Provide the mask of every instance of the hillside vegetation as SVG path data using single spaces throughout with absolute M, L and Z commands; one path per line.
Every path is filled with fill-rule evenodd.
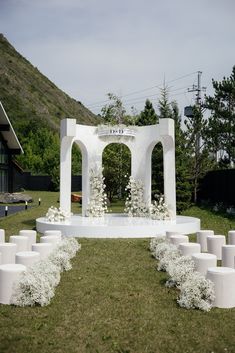
M 0 36 L 0 99 L 8 115 L 25 152 L 24 156 L 17 157 L 22 167 L 34 173 L 46 173 L 51 174 L 53 170 L 58 169 L 59 141 L 59 132 L 60 120 L 66 117 L 75 118 L 79 124 L 96 125 L 98 120 L 96 116 L 86 108 L 79 102 L 71 98 L 47 78 L 42 73 L 20 54 L 13 47 L 1 33 Z
M 20 54 L 13 47 L 1 33 L 0 36 L 0 98 L 12 122 L 17 126 L 20 118 L 31 119 L 40 119 L 45 122 L 48 126 L 53 127 L 58 129 L 61 118 L 70 117 L 76 118 L 78 123 L 95 125 L 97 121 L 97 117 L 79 102 L 71 98 L 65 93 L 58 88 L 35 67 L 26 59 Z

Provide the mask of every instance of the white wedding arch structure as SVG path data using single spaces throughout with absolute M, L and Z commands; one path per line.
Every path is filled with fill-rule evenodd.
M 171 119 L 161 119 L 159 124 L 155 125 L 139 127 L 101 127 L 78 125 L 75 119 L 66 119 L 61 121 L 61 151 L 60 174 L 60 205 L 62 209 L 70 212 L 71 208 L 71 151 L 73 143 L 76 143 L 80 148 L 82 152 L 82 193 L 83 197 L 82 210 L 84 216 L 85 214 L 89 199 L 90 193 L 90 168 L 102 168 L 102 155 L 105 147 L 111 143 L 121 143 L 125 145 L 129 148 L 131 155 L 131 175 L 136 180 L 138 179 L 142 181 L 144 186 L 145 198 L 146 203 L 150 205 L 151 201 L 151 162 L 153 148 L 158 142 L 162 142 L 163 150 L 164 176 L 164 191 L 165 199 L 174 219 L 176 216 L 176 199 L 175 176 L 175 154 L 174 131 L 174 121 Z
M 49 222 L 44 218 L 37 219 L 37 227 L 38 231 L 42 232 L 47 229 L 61 229 L 64 235 L 72 236 L 99 237 L 147 237 L 156 235 L 158 233 L 165 233 L 166 230 L 180 232 L 185 234 L 192 233 L 200 229 L 200 220 L 195 218 L 189 217 L 176 216 L 175 158 L 174 119 L 160 119 L 159 123 L 155 125 L 145 126 L 133 126 L 129 127 L 123 126 L 89 126 L 76 124 L 76 119 L 63 119 L 61 123 L 60 179 L 60 207 L 67 212 L 71 212 L 71 164 L 72 146 L 74 142 L 80 147 L 82 154 L 82 215 L 75 215 L 65 222 L 53 223 Z M 165 201 L 170 211 L 172 219 L 169 221 L 160 221 L 137 217 L 127 217 L 127 215 L 113 214 L 106 215 L 104 218 L 99 218 L 85 217 L 90 195 L 90 170 L 96 168 L 98 169 L 102 167 L 102 155 L 105 147 L 111 143 L 121 143 L 127 146 L 131 153 L 131 175 L 136 180 L 142 180 L 144 187 L 144 197 L 147 205 L 151 205 L 152 152 L 155 146 L 159 141 L 163 147 L 164 189 Z

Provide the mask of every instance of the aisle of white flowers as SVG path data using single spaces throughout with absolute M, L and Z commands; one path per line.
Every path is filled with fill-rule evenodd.
M 214 288 L 214 284 L 199 273 L 194 270 L 194 263 L 190 256 L 182 256 L 176 246 L 169 243 L 165 237 L 157 237 L 150 240 L 150 250 L 154 258 L 158 260 L 157 271 L 166 271 L 170 277 L 166 282 L 166 287 L 175 287 L 179 289 L 179 296 L 177 301 L 180 306 L 189 309 L 199 309 L 205 311 L 209 311 L 215 298 Z
M 11 303 L 17 306 L 32 306 L 37 305 L 44 306 L 48 305 L 55 294 L 55 289 L 60 281 L 60 272 L 71 270 L 72 266 L 70 261 L 82 247 L 75 238 L 63 238 L 46 260 L 39 261 L 32 266 L 25 272 L 22 273 L 19 280 L 15 285 L 11 299 Z

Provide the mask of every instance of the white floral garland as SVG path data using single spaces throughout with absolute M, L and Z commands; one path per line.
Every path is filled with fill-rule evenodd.
M 102 172 L 102 168 L 98 169 L 91 169 L 90 172 L 90 197 L 86 211 L 86 216 L 91 217 L 103 217 L 106 212 L 108 211 L 107 206 L 107 196 L 105 192 L 105 190 L 106 186 L 104 182 L 105 177 L 104 179 Z
M 170 212 L 166 203 L 165 204 L 164 195 L 160 195 L 158 198 L 158 201 L 155 201 L 151 204 L 150 209 L 150 216 L 152 219 L 161 220 L 169 220 L 171 219 Z
M 52 252 L 47 259 L 39 261 L 27 269 L 27 271 L 22 273 L 19 280 L 15 285 L 13 289 L 13 293 L 11 299 L 11 304 L 22 307 L 27 306 L 32 306 L 37 305 L 44 306 L 48 305 L 55 294 L 55 289 L 60 281 L 60 272 L 69 270 L 72 267 L 70 261 L 82 247 L 75 238 L 64 238 Z
M 148 217 L 155 220 L 171 220 L 171 215 L 167 205 L 164 199 L 164 195 L 160 195 L 158 198 L 158 201 L 155 201 L 148 207 L 144 199 L 144 186 L 142 180 L 136 180 L 131 176 L 127 185 L 125 189 L 128 193 L 125 204 L 124 212 L 128 214 L 129 217 Z
M 149 210 L 144 199 L 144 189 L 143 184 L 141 180 L 136 180 L 131 176 L 130 175 L 129 181 L 125 189 L 128 193 L 128 195 L 126 199 L 124 212 L 128 214 L 129 217 L 148 217 L 149 215 Z
M 53 206 L 51 206 L 48 210 L 46 214 L 46 217 L 49 222 L 58 222 L 65 221 L 65 220 L 70 218 L 73 214 L 64 210 L 60 208 L 57 208 Z
M 165 285 L 169 287 L 176 286 L 180 291 L 177 301 L 180 306 L 189 309 L 199 309 L 205 311 L 209 311 L 215 298 L 214 286 L 213 282 L 207 279 L 199 273 L 194 271 L 194 261 L 189 257 L 181 256 L 176 246 L 170 244 L 166 238 L 161 237 L 157 237 L 150 240 L 150 250 L 153 256 L 159 261 L 157 270 L 162 271 L 167 271 L 169 275 L 169 278 Z

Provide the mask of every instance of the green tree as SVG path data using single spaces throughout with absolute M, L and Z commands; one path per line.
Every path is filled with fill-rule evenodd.
M 154 148 L 152 152 L 152 198 L 155 198 L 155 195 L 159 194 L 164 192 L 163 187 L 163 172 L 162 168 L 163 164 L 163 160 L 162 157 L 163 153 L 162 148 L 162 146 L 159 142 Z M 145 103 L 145 105 L 144 109 L 140 114 L 138 118 L 137 117 L 136 125 L 140 126 L 153 125 L 158 123 L 159 119 L 156 113 L 150 100 L 148 98 Z
M 159 118 L 172 118 L 172 109 L 171 104 L 169 101 L 169 88 L 165 86 L 160 90 L 161 94 L 161 98 L 159 100 L 158 104 L 159 114 Z
M 216 157 L 218 152 L 222 152 L 220 159 L 220 165 L 227 166 L 232 166 L 235 161 L 235 65 L 230 76 L 230 77 L 225 78 L 221 81 L 212 80 L 214 91 L 214 96 L 206 96 L 206 106 L 211 112 L 208 122 L 208 125 L 206 131 L 206 137 L 209 149 Z
M 192 107 L 192 115 L 187 117 L 184 122 L 187 128 L 186 135 L 187 140 L 186 151 L 190 152 L 191 170 L 191 178 L 193 186 L 193 200 L 195 204 L 197 201 L 197 196 L 199 185 L 200 180 L 212 167 L 212 161 L 210 157 L 209 151 L 207 147 L 206 140 L 202 138 L 206 129 L 207 125 L 207 119 L 203 115 L 203 108 L 201 104 L 199 104 Z
M 125 114 L 126 112 L 123 106 L 123 104 L 120 98 L 114 94 L 112 93 L 108 93 L 108 95 L 109 103 L 104 106 L 101 110 L 101 115 L 105 122 L 106 123 L 108 123 L 112 125 L 119 124 L 124 124 L 125 122 Z
M 180 213 L 189 207 L 191 203 L 192 195 L 192 189 L 190 168 L 191 160 L 190 152 L 187 148 L 187 141 L 186 134 L 183 130 L 181 125 L 182 125 L 181 117 L 179 113 L 179 109 L 177 104 L 174 100 L 171 104 L 171 117 L 175 122 L 175 153 L 176 175 L 176 191 L 177 211 Z
M 59 134 L 46 126 L 39 120 L 30 119 L 18 123 L 18 136 L 24 149 L 24 153 L 16 158 L 24 170 L 29 170 L 33 174 L 46 175 L 50 175 L 55 189 L 58 190 L 59 186 L 59 176 L 60 154 L 60 143 Z M 72 173 L 75 174 L 81 172 L 81 154 L 79 149 L 77 146 L 73 146 L 72 161 Z
M 158 123 L 158 117 L 156 113 L 150 100 L 148 98 L 145 103 L 145 105 L 144 109 L 140 114 L 138 118 L 137 117 L 136 125 L 140 126 L 153 125 Z
M 112 201 L 113 197 L 123 198 L 125 191 L 125 187 L 128 181 L 128 177 L 124 177 L 130 175 L 130 152 L 128 148 L 122 144 L 111 144 L 104 149 L 103 156 L 103 174 L 105 178 L 106 190 L 109 200 Z M 120 98 L 113 94 L 109 92 L 108 97 L 110 102 L 103 107 L 101 111 L 102 113 L 102 117 L 105 123 L 113 125 L 123 124 L 128 125 L 133 124 L 133 120 L 132 117 L 127 115 Z
M 103 174 L 105 178 L 106 190 L 109 200 L 112 201 L 114 197 L 123 198 L 125 192 L 125 188 L 128 182 L 128 178 L 131 172 L 130 167 L 131 169 L 131 156 L 130 151 L 127 146 L 122 144 L 112 143 L 106 147 L 103 153 Z
M 188 208 L 191 204 L 192 192 L 191 178 L 192 176 L 190 172 L 190 150 L 187 149 L 187 137 L 185 132 L 183 131 L 181 117 L 179 113 L 179 109 L 176 101 L 169 101 L 168 93 L 169 91 L 167 87 L 164 87 L 161 91 L 161 97 L 158 102 L 159 114 L 160 119 L 168 118 L 169 119 L 173 119 L 175 123 L 175 157 L 176 179 L 176 192 L 177 208 L 177 212 L 181 213 L 183 210 Z M 163 189 L 163 151 L 159 150 L 158 154 L 155 158 L 157 167 L 155 167 L 162 176 L 162 184 L 161 188 Z

